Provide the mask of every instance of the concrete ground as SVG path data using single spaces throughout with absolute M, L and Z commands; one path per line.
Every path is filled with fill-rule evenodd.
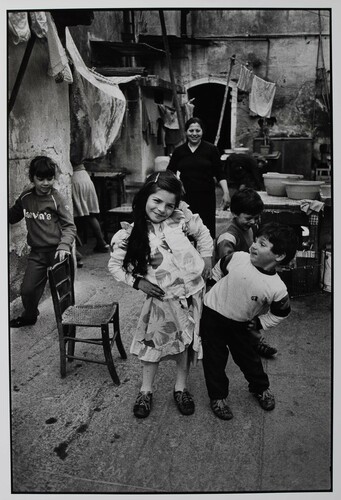
M 114 347 L 114 357 L 121 384 L 115 387 L 105 366 L 77 361 L 69 364 L 67 378 L 60 378 L 57 330 L 51 300 L 48 296 L 40 305 L 40 316 L 36 325 L 10 331 L 11 405 L 11 453 L 12 493 L 109 493 L 116 494 L 189 493 L 330 492 L 332 485 L 332 348 L 331 295 L 325 292 L 294 299 L 290 318 L 266 335 L 271 344 L 278 347 L 277 358 L 263 361 L 276 399 L 276 409 L 271 412 L 264 412 L 248 391 L 246 380 L 230 358 L 227 368 L 231 381 L 230 404 L 235 417 L 230 421 L 221 421 L 210 411 L 201 364 L 191 371 L 189 388 L 195 398 L 196 410 L 193 416 L 182 416 L 176 408 L 172 396 L 174 377 L 174 364 L 170 361 L 161 364 L 157 375 L 152 412 L 146 420 L 137 420 L 131 412 L 140 385 L 141 370 L 139 361 L 128 352 L 144 297 L 143 293 L 115 282 L 107 271 L 108 255 L 92 254 L 87 249 L 83 268 L 77 271 L 76 296 L 78 304 L 119 300 L 122 337 L 129 358 L 123 361 Z M 93 352 L 97 347 L 78 344 L 78 352 Z M 21 311 L 17 301 L 10 306 L 12 315 Z

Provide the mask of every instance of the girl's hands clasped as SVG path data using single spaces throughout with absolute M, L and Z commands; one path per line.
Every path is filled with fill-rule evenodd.
M 161 288 L 144 278 L 143 278 L 139 281 L 138 285 L 138 289 L 150 296 L 158 299 L 162 301 L 164 297 L 165 293 Z

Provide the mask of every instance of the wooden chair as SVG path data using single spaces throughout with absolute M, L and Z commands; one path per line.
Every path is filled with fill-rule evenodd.
M 119 304 L 115 302 L 107 304 L 75 305 L 74 282 L 74 267 L 72 258 L 68 257 L 48 269 L 48 273 L 51 292 L 57 324 L 59 337 L 60 357 L 60 369 L 61 377 L 65 377 L 66 373 L 66 360 L 73 361 L 73 359 L 107 365 L 111 377 L 115 385 L 120 385 L 120 381 L 115 368 L 111 351 L 114 340 L 122 359 L 128 358 L 121 340 L 119 321 Z M 91 344 L 99 345 L 103 347 L 105 361 L 96 360 L 85 357 L 78 357 L 74 355 L 76 341 Z M 97 327 L 101 328 L 101 337 L 92 339 L 90 338 L 76 338 L 76 326 L 83 327 Z M 109 324 L 113 323 L 113 336 L 109 335 Z

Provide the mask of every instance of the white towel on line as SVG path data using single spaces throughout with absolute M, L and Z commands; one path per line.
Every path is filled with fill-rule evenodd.
M 239 78 L 237 84 L 237 88 L 242 91 L 250 92 L 254 75 L 252 71 L 248 70 L 243 64 L 241 67 Z
M 275 93 L 276 89 L 276 84 L 272 82 L 268 82 L 260 78 L 255 75 L 253 79 L 249 101 L 249 107 L 252 112 L 260 116 L 269 118 L 271 115 L 271 111 Z

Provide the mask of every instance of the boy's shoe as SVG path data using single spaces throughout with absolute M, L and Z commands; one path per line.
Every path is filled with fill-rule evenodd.
M 253 393 L 263 410 L 269 411 L 273 410 L 275 407 L 275 400 L 274 396 L 269 389 L 268 389 L 261 393 Z
M 136 401 L 134 405 L 133 410 L 134 415 L 138 418 L 147 418 L 150 413 L 152 405 L 152 393 L 150 392 L 141 392 L 141 390 L 138 394 Z
M 233 418 L 233 414 L 227 403 L 226 397 L 225 399 L 222 399 L 210 400 L 210 405 L 212 410 L 217 417 L 223 420 L 229 420 Z
M 19 328 L 23 326 L 27 326 L 36 324 L 37 318 L 28 319 L 24 317 L 20 316 L 16 318 L 11 320 L 10 319 L 9 326 L 12 328 Z
M 253 346 L 255 351 L 261 356 L 265 358 L 270 358 L 274 356 L 277 352 L 277 348 L 272 347 L 263 340 L 260 340 L 258 343 Z
M 174 391 L 174 399 L 179 410 L 183 415 L 189 415 L 193 414 L 195 410 L 195 406 L 194 401 L 191 395 L 186 388 L 182 391 Z

